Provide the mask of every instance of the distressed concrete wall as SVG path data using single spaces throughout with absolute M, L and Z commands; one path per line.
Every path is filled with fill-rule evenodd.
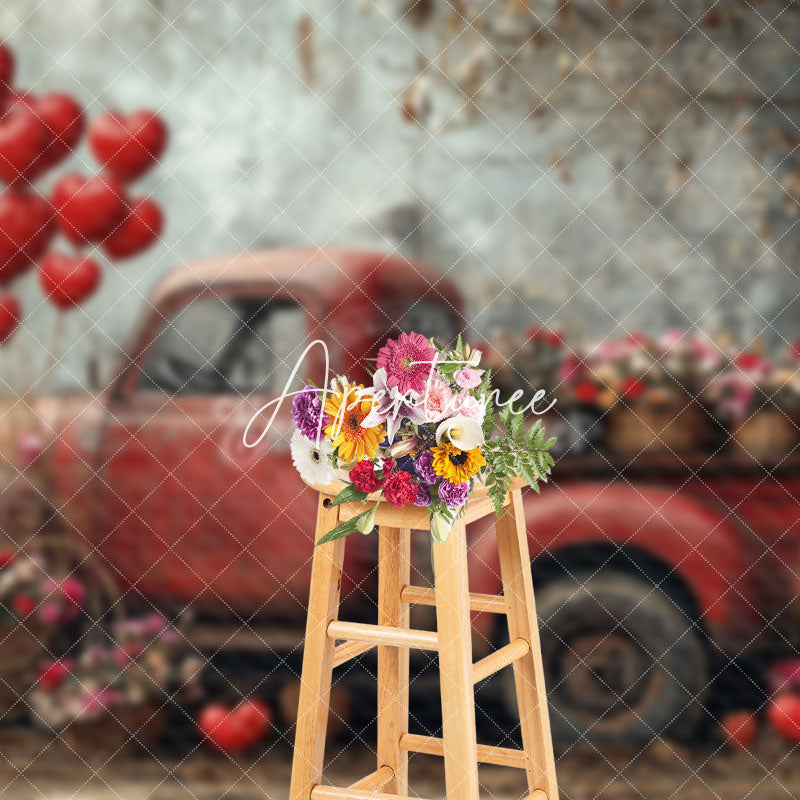
M 800 190 L 798 53 L 800 9 L 788 1 L 634 0 L 527 0 L 496 0 L 490 5 L 463 0 L 372 0 L 297 2 L 134 0 L 3 0 L 0 25 L 19 58 L 19 83 L 36 91 L 61 89 L 75 93 L 94 114 L 106 107 L 160 109 L 172 128 L 172 144 L 162 166 L 140 183 L 168 209 L 164 242 L 135 261 L 108 270 L 102 291 L 55 334 L 67 356 L 58 384 L 85 380 L 87 352 L 99 352 L 105 374 L 158 277 L 178 262 L 246 248 L 314 242 L 398 249 L 460 276 L 477 336 L 504 322 L 562 324 L 575 335 L 597 337 L 634 328 L 697 327 L 713 332 L 728 329 L 745 342 L 763 330 L 774 341 L 797 337 L 798 251 L 797 215 Z M 54 314 L 42 305 L 33 275 L 18 284 L 30 316 L 7 355 L 17 377 L 40 370 L 54 335 Z M 91 165 L 84 152 L 73 166 Z

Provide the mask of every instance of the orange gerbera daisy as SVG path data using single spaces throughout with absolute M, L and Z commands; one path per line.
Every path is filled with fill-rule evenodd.
M 374 458 L 378 447 L 385 437 L 385 425 L 381 424 L 375 427 L 365 428 L 361 424 L 371 410 L 373 401 L 371 396 L 360 394 L 365 388 L 361 385 L 356 386 L 345 386 L 341 392 L 335 392 L 327 396 L 325 404 L 325 413 L 329 416 L 331 421 L 325 428 L 326 437 L 330 439 L 334 449 L 338 449 L 338 461 L 344 464 L 360 460 L 365 457 Z

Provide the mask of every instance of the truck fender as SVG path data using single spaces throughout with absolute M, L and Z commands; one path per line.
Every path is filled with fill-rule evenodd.
M 686 585 L 692 595 L 703 624 L 710 628 L 725 627 L 743 618 L 751 619 L 757 612 L 743 599 L 750 594 L 746 585 L 750 556 L 739 529 L 716 510 L 666 489 L 618 484 L 585 483 L 563 487 L 547 487 L 540 496 L 528 489 L 522 493 L 531 560 L 550 555 L 558 565 L 559 553 L 592 545 L 621 548 L 632 555 L 624 560 L 634 569 L 637 552 L 661 563 Z M 475 582 L 481 591 L 496 592 L 500 587 L 497 557 L 482 547 L 480 575 Z M 475 541 L 486 542 L 488 530 L 477 530 L 473 534 Z M 494 522 L 481 520 L 485 529 Z

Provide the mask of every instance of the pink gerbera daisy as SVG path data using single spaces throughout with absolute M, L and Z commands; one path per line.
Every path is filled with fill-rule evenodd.
M 435 353 L 427 338 L 417 333 L 401 333 L 396 341 L 391 339 L 379 350 L 377 358 L 377 368 L 386 368 L 387 384 L 390 388 L 396 388 L 402 395 L 407 395 L 410 391 L 420 393 L 424 391 L 426 382 L 431 375 Z

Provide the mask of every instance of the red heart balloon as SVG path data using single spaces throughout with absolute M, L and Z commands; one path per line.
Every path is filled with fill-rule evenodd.
M 83 244 L 103 241 L 121 222 L 128 210 L 123 186 L 115 178 L 105 175 L 88 178 L 76 173 L 66 173 L 56 184 L 53 190 L 52 201 L 60 228 L 67 238 L 76 244 Z
M 60 309 L 68 309 L 77 305 L 90 296 L 98 286 L 101 276 L 100 268 L 94 260 L 88 257 L 71 258 L 63 253 L 52 251 L 43 257 L 39 265 L 39 277 L 40 283 L 49 300 Z
M 96 118 L 91 124 L 89 131 L 89 145 L 96 158 L 105 169 L 122 180 L 127 181 L 135 179 L 146 172 L 162 154 L 167 142 L 167 129 L 164 123 L 154 112 L 143 110 L 124 116 L 116 112 L 108 112 Z
M 48 141 L 42 153 L 40 169 L 44 170 L 57 164 L 74 151 L 84 131 L 85 121 L 83 108 L 71 96 L 61 93 L 51 93 L 37 98 L 26 98 L 28 105 L 44 124 L 48 132 Z
M 52 208 L 47 200 L 34 193 L 17 191 L 7 191 L 0 196 L 0 284 L 7 283 L 24 271 L 46 251 L 56 231 L 55 221 Z
M 12 295 L 8 293 L 0 293 L 0 343 L 4 343 L 10 338 L 17 326 L 21 318 L 21 308 L 17 299 Z
M 15 62 L 13 53 L 6 43 L 0 41 L 0 99 L 3 99 L 11 91 L 15 70 Z
M 42 154 L 50 139 L 50 135 L 44 123 L 26 102 L 15 98 L 5 109 L 0 118 L 0 180 L 9 183 L 23 180 L 27 180 L 43 168 Z
M 790 692 L 783 692 L 774 698 L 767 711 L 768 720 L 773 729 L 791 743 L 800 743 L 800 696 Z
M 147 197 L 131 201 L 130 211 L 119 226 L 104 240 L 103 249 L 110 258 L 119 259 L 130 257 L 146 249 L 160 236 L 163 228 L 163 215 L 159 206 Z

